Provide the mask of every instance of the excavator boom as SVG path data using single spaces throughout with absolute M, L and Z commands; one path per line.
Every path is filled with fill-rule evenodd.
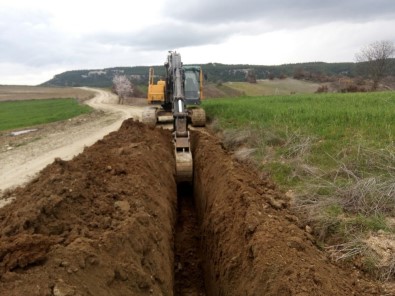
M 151 68 L 149 74 L 148 97 L 148 103 L 152 105 L 160 104 L 160 107 L 148 109 L 143 114 L 143 122 L 154 126 L 158 122 L 162 122 L 170 118 L 173 123 L 173 132 L 175 151 L 177 178 L 177 182 L 192 181 L 193 175 L 193 161 L 190 146 L 190 135 L 188 127 L 189 121 L 194 126 L 205 126 L 205 114 L 203 109 L 197 107 L 203 95 L 202 90 L 202 72 L 200 66 L 183 66 L 180 53 L 170 51 L 165 64 L 166 72 L 165 81 L 159 80 L 155 85 L 153 68 Z

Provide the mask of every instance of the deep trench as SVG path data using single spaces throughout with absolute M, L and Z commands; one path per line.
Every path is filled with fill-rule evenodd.
M 186 183 L 180 183 L 177 187 L 177 220 L 175 229 L 174 246 L 174 296 L 189 295 L 203 296 L 208 295 L 205 290 L 202 256 L 200 244 L 201 240 L 200 230 L 197 213 L 195 206 L 192 184 Z

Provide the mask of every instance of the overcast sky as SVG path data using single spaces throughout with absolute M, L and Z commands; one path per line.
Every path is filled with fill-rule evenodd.
M 80 69 L 95 69 L 118 66 L 155 65 L 164 63 L 168 50 L 179 50 L 184 63 L 206 63 L 210 62 L 272 65 L 290 63 L 315 61 L 334 62 L 354 61 L 355 53 L 362 47 L 374 41 L 383 40 L 395 41 L 395 0 L 199 0 L 51 0 L 0 0 L 0 84 L 39 84 L 64 71 Z

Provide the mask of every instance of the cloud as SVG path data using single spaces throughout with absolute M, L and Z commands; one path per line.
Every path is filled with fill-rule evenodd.
M 211 44 L 218 44 L 223 42 L 235 33 L 234 27 L 230 26 L 204 26 L 167 20 L 162 22 L 159 26 L 146 26 L 143 30 L 118 33 L 101 33 L 90 36 L 89 39 L 95 40 L 100 43 L 109 44 L 115 44 L 125 46 L 129 46 L 141 50 L 166 50 L 180 48 L 187 46 L 197 46 Z
M 278 0 L 274 1 L 270 0 L 218 0 L 214 1 L 210 0 L 192 0 L 188 1 L 188 5 L 180 5 L 179 1 L 175 0 L 169 0 L 164 10 L 164 14 L 174 18 L 188 22 L 200 23 L 204 24 L 242 22 L 247 22 L 257 20 L 261 20 L 269 22 L 273 22 L 283 28 L 296 25 L 294 23 L 306 24 L 331 22 L 336 21 L 365 22 L 377 19 L 392 18 L 395 14 L 395 1 L 389 0 L 332 0 L 328 1 L 306 0 Z
M 22 75 L 24 70 L 34 72 L 40 77 L 57 69 L 68 70 L 123 66 L 162 64 L 168 50 L 180 50 L 186 63 L 205 62 L 272 64 L 313 60 L 328 61 L 352 61 L 356 50 L 375 40 L 388 39 L 395 41 L 392 29 L 395 25 L 395 1 L 391 0 L 275 0 L 190 0 L 181 2 L 177 0 L 155 0 L 133 1 L 126 0 L 100 1 L 61 0 L 57 1 L 41 0 L 33 1 L 20 0 L 0 3 L 0 64 L 3 68 L 0 72 L 0 83 L 14 79 L 19 83 L 22 76 L 33 81 L 32 74 Z

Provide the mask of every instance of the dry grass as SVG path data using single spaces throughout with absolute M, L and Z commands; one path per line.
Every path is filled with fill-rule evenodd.
M 315 137 L 302 135 L 299 131 L 296 131 L 291 133 L 287 133 L 287 139 L 285 145 L 286 149 L 284 155 L 288 158 L 306 158 L 310 152 L 311 150 L 312 144 L 316 141 Z
M 385 179 L 383 180 L 379 177 L 370 177 L 361 179 L 356 178 L 355 181 L 347 186 L 341 187 L 337 190 L 335 192 L 343 208 L 348 212 L 356 214 L 361 213 L 366 216 L 389 215 L 395 214 L 395 184 L 394 179 Z
M 362 240 L 358 238 L 355 238 L 347 242 L 330 246 L 326 248 L 329 252 L 331 256 L 332 260 L 337 261 L 345 260 L 349 260 L 354 258 L 357 256 L 366 255 L 368 251 L 369 253 L 369 249 L 367 246 Z

